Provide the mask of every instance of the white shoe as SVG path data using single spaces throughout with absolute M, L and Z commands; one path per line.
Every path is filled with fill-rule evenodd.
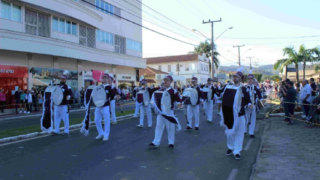
M 149 128 L 153 127 L 151 126 L 153 125 L 148 125 Z
M 110 137 L 105 137 L 104 136 L 103 141 L 107 141 L 109 138 Z
M 30 114 L 30 111 L 29 111 L 25 114 Z
M 103 135 L 99 135 L 95 138 L 97 139 L 101 139 L 105 137 Z
M 134 114 L 133 118 L 137 118 L 139 116 L 135 116 Z
M 306 118 L 306 116 L 304 115 L 300 116 L 303 118 Z
M 27 113 L 25 110 L 23 113 Z
M 143 125 L 139 125 L 141 124 L 137 125 L 137 127 L 142 128 L 143 128 Z
M 19 113 L 22 113 L 22 111 L 19 111 Z
M 115 122 L 112 122 L 110 123 L 114 125 L 117 124 L 117 121 L 113 121 Z

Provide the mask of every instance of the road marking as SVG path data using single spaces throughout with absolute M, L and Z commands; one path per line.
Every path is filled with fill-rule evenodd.
M 22 140 L 14 141 L 15 142 L 10 142 L 2 144 L 0 144 L 0 147 L 13 144 L 27 141 L 31 140 L 45 137 L 52 136 L 51 134 L 46 134 L 48 135 L 42 135 L 35 137 L 30 138 Z M 118 120 L 117 118 L 117 121 L 121 121 L 126 120 L 132 118 L 132 116 L 127 116 L 129 117 L 125 117 Z M 70 132 L 75 131 L 81 129 L 81 127 L 79 128 L 77 128 L 70 130 Z M 94 127 L 95 125 L 96 124 L 92 124 L 91 126 L 90 124 L 90 127 Z
M 259 127 L 259 125 L 256 125 L 255 130 L 256 131 L 258 131 Z
M 236 176 L 239 170 L 237 169 L 232 169 L 232 170 L 227 180 L 235 180 L 236 178 Z
M 250 138 L 246 145 L 244 149 L 245 150 L 247 151 L 247 149 L 248 151 L 253 140 L 251 139 Z

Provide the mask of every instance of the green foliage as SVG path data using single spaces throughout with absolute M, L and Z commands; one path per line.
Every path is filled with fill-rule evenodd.
M 205 42 L 201 42 L 198 46 L 194 48 L 194 53 L 199 54 L 205 53 L 207 58 L 209 58 L 211 57 L 211 44 L 209 44 L 206 40 Z M 220 55 L 218 52 L 214 51 L 214 62 L 213 62 L 216 68 L 218 68 L 220 63 L 218 58 L 216 57 Z M 211 59 L 210 59 L 209 64 L 209 70 L 211 73 L 211 66 L 212 68 L 211 62 L 212 64 Z

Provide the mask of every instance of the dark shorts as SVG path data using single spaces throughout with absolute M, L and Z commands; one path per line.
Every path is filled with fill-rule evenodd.
M 289 113 L 291 115 L 295 114 L 294 113 L 295 104 L 287 104 Z

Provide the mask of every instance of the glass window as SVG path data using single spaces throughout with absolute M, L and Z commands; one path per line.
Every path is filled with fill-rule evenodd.
M 65 31 L 65 23 L 64 19 L 59 19 L 59 30 L 57 31 L 64 33 Z
M 11 4 L 3 1 L 1 3 L 1 17 L 7 19 L 9 19 L 10 21 L 11 17 Z
M 161 72 L 162 69 L 161 68 L 161 65 L 159 65 L 158 68 Z
M 12 20 L 15 21 L 21 22 L 21 7 L 20 6 L 12 5 Z
M 100 3 L 100 9 L 101 7 L 100 11 L 104 12 L 105 4 L 104 0 L 103 2 L 102 0 Z
M 168 65 L 168 72 L 171 72 L 171 65 Z
M 110 42 L 108 40 L 108 33 L 104 32 L 104 42 L 106 43 Z
M 110 12 L 114 13 L 114 6 L 110 5 Z M 111 15 L 113 15 L 112 13 Z
M 77 24 L 72 22 L 72 34 L 76 36 L 77 36 Z
M 57 17 L 53 17 L 52 26 L 53 26 L 53 30 L 58 31 L 58 18 Z
M 96 0 L 96 9 L 99 10 L 100 4 L 100 0 Z
M 110 44 L 114 44 L 114 35 L 110 33 Z
M 107 3 L 103 3 L 105 4 L 104 9 L 105 11 L 104 12 L 109 14 L 109 4 Z
M 99 43 L 100 39 L 100 30 L 97 29 L 96 32 L 96 41 L 98 41 Z
M 71 34 L 72 30 L 71 32 L 71 23 L 72 22 L 68 21 L 66 23 L 66 32 L 67 34 Z

